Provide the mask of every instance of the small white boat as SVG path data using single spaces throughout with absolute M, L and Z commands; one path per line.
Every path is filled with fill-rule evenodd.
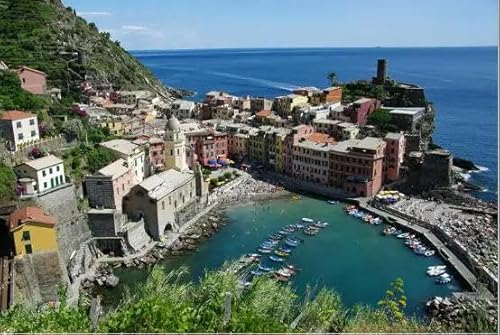
M 444 269 L 431 269 L 433 270 L 428 270 L 427 273 L 429 276 L 439 276 L 445 273 L 446 270 Z
M 451 276 L 447 273 L 443 273 L 436 279 L 436 283 L 442 284 L 446 284 L 451 282 Z
M 329 200 L 327 201 L 328 203 L 333 205 L 338 203 L 338 201 L 333 200 Z
M 314 220 L 309 218 L 304 217 L 303 219 L 302 217 L 302 221 L 308 223 L 314 223 Z
M 428 270 L 439 269 L 446 269 L 446 265 L 437 265 L 435 266 L 430 266 L 429 265 Z
M 435 250 L 429 250 L 425 252 L 424 255 L 424 256 L 429 257 L 433 256 L 435 254 Z
M 402 239 L 407 237 L 411 234 L 408 233 L 402 233 L 398 235 L 397 234 L 397 238 L 398 238 Z

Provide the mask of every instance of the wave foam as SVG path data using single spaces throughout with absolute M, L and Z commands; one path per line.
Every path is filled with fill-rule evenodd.
M 478 173 L 489 171 L 489 168 L 477 165 L 475 166 L 479 169 L 471 172 Z

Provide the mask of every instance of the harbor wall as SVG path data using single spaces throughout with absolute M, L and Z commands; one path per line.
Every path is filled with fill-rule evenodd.
M 428 242 L 434 245 L 434 241 L 417 229 L 421 227 L 426 229 L 445 245 L 473 274 L 486 284 L 489 290 L 496 295 L 498 288 L 498 279 L 487 269 L 479 264 L 477 259 L 469 255 L 465 248 L 448 234 L 438 227 L 416 218 L 388 207 L 379 205 L 374 207 L 388 213 L 398 217 L 408 222 L 410 225 L 403 225 L 400 223 L 394 223 L 403 228 L 411 230 L 414 232 L 424 236 Z M 462 276 L 465 281 L 474 289 L 476 285 L 465 278 L 465 276 Z M 360 204 L 360 207 L 367 211 L 371 210 L 365 207 Z M 455 270 L 460 273 L 460 269 Z

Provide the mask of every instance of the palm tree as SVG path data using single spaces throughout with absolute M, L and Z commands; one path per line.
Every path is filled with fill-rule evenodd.
M 330 85 L 333 86 L 337 83 L 337 76 L 335 72 L 331 72 L 329 73 L 328 73 L 327 77 L 330 82 Z

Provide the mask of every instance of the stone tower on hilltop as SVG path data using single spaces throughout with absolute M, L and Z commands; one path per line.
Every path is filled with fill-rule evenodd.
M 189 169 L 186 163 L 186 141 L 185 136 L 180 127 L 180 123 L 178 119 L 173 115 L 169 119 L 166 125 L 164 138 L 165 146 L 165 169 L 175 169 L 181 172 L 187 171 Z

